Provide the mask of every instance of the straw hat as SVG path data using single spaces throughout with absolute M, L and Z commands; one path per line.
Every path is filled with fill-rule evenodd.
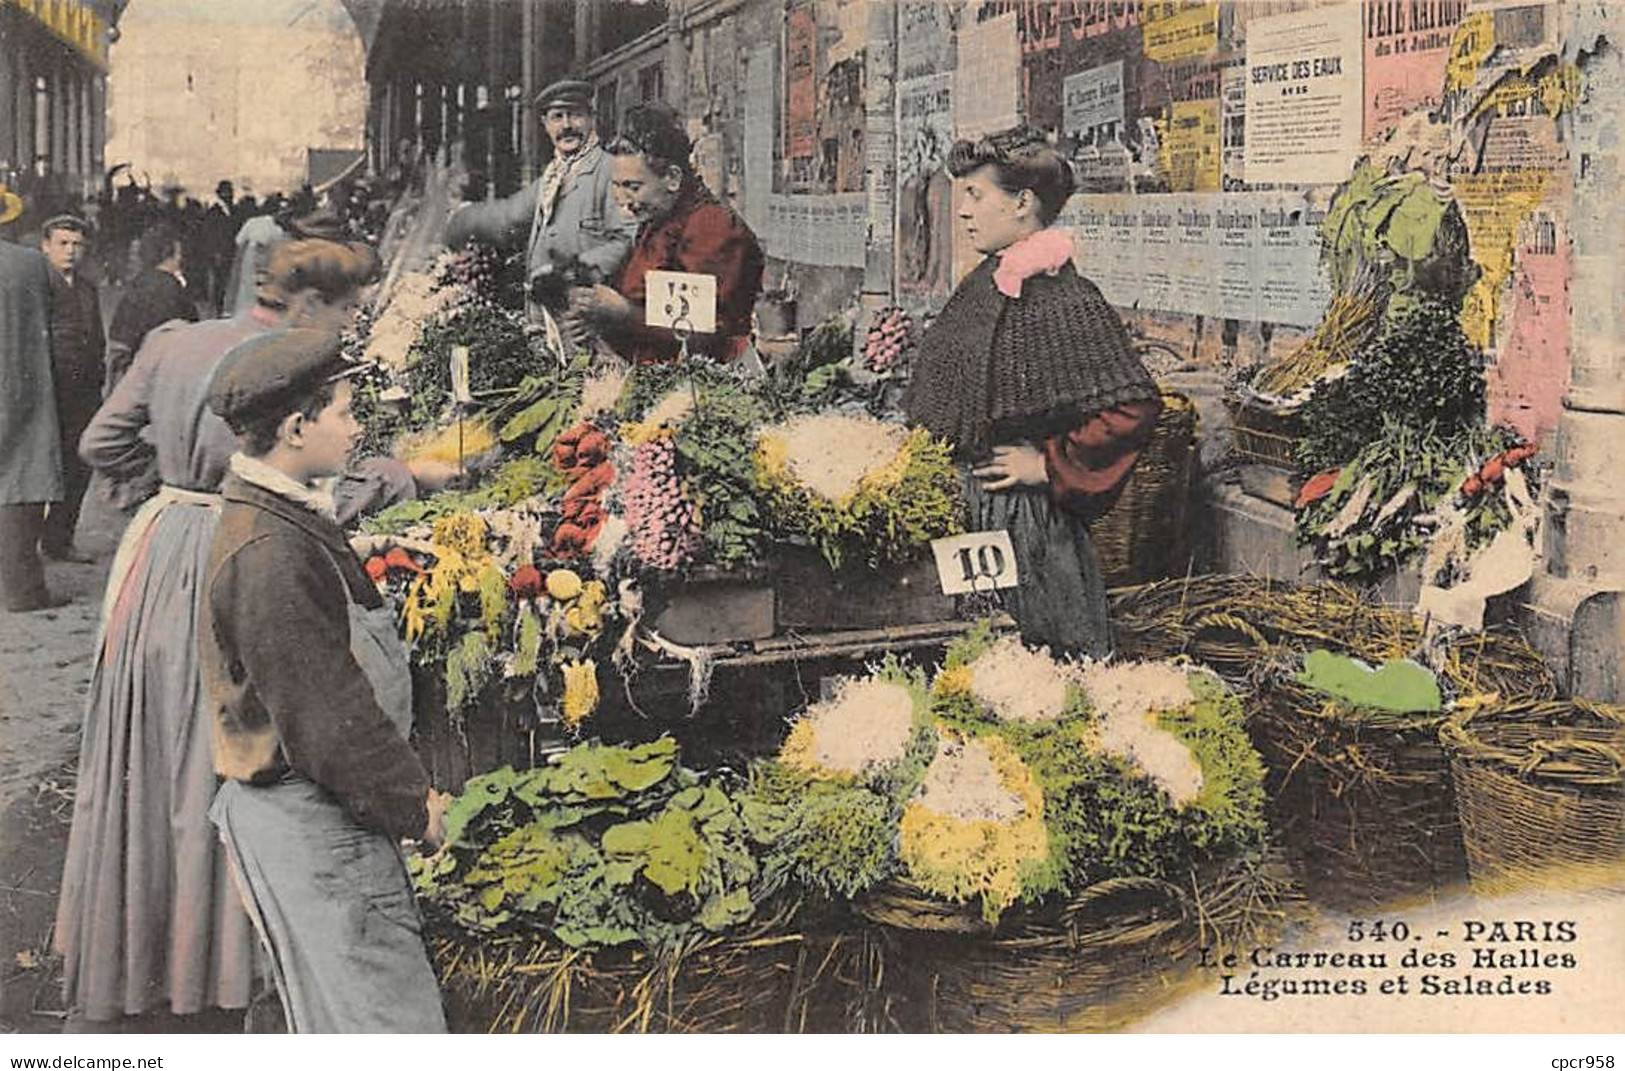
M 0 225 L 11 223 L 22 215 L 24 210 L 24 203 L 22 197 L 3 184 L 0 184 Z

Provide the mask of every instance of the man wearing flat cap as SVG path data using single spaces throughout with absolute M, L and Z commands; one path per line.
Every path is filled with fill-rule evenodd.
M 41 539 L 41 551 L 55 560 L 85 563 L 91 560 L 72 547 L 83 497 L 90 483 L 90 470 L 77 456 L 77 442 L 101 403 L 105 376 L 104 361 L 106 342 L 97 289 L 80 269 L 89 247 L 88 224 L 77 216 L 66 214 L 50 218 L 42 226 L 41 250 L 51 267 L 51 341 L 64 480 L 63 498 L 49 509 Z
M 555 150 L 540 179 L 508 198 L 464 207 L 451 217 L 447 230 L 448 243 L 456 248 L 476 238 L 501 246 L 513 246 L 527 234 L 527 274 L 532 293 L 555 314 L 563 309 L 565 287 L 603 282 L 612 276 L 629 251 L 637 225 L 619 209 L 612 190 L 610 162 L 599 143 L 591 103 L 592 86 L 579 80 L 563 80 L 547 87 L 536 99 L 542 125 Z M 533 318 L 541 318 L 533 306 Z

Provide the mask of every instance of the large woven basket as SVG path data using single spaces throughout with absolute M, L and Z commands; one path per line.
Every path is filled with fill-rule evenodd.
M 1444 714 L 1395 714 L 1351 708 L 1287 680 L 1264 684 L 1249 720 L 1249 732 L 1267 767 L 1266 790 L 1271 803 L 1272 821 L 1301 874 L 1312 900 L 1350 911 L 1432 896 L 1460 886 L 1467 878 L 1466 861 L 1446 756 L 1437 738 Z
M 426 919 L 426 942 L 445 997 L 449 1026 L 454 1032 L 487 1033 L 590 1032 L 782 1032 L 799 1024 L 797 997 L 806 1000 L 808 937 L 775 917 L 740 935 L 708 938 L 680 951 L 656 954 L 640 948 L 586 952 L 569 948 L 542 932 L 496 936 L 472 932 L 431 912 Z
M 1289 472 L 1296 470 L 1293 454 L 1294 445 L 1303 432 L 1302 420 L 1296 409 L 1268 401 L 1258 396 L 1239 397 L 1227 395 L 1223 401 L 1230 416 L 1234 442 L 1233 453 L 1243 463 L 1263 465 Z
M 1134 584 L 1186 573 L 1189 559 L 1188 517 L 1195 460 L 1196 407 L 1187 396 L 1164 392 L 1162 409 L 1148 442 L 1114 505 L 1091 526 L 1090 533 L 1107 586 Z
M 1062 905 L 1008 912 L 995 930 L 946 905 L 925 901 L 908 906 L 909 894 L 901 887 L 890 890 L 878 910 L 864 909 L 888 933 L 888 986 L 897 1020 L 907 1030 L 965 1032 L 1048 1032 L 1108 1030 L 1122 1026 L 1201 983 L 1194 968 L 1199 947 L 1239 945 L 1278 931 L 1294 896 L 1279 866 L 1250 860 L 1214 870 L 1185 887 L 1144 877 L 1100 881 Z
M 1530 702 L 1483 706 L 1449 720 L 1440 733 L 1449 754 L 1473 887 L 1490 893 L 1531 886 L 1575 886 L 1618 883 L 1625 875 L 1625 708 L 1576 700 L 1571 702 Z

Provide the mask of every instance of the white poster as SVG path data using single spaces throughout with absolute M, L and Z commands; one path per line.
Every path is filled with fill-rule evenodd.
M 1255 274 L 1260 214 L 1255 200 L 1224 196 L 1215 207 L 1215 271 L 1218 289 L 1219 315 L 1223 318 L 1249 322 L 1259 320 L 1259 304 L 1255 281 Z
M 1071 198 L 1059 221 L 1075 235 L 1077 270 L 1097 284 L 1108 301 L 1118 307 L 1309 327 L 1319 321 L 1330 293 L 1320 265 L 1319 225 L 1323 216 L 1301 194 L 1260 192 L 1147 195 L 1081 194 Z
M 1348 4 L 1314 9 L 1250 20 L 1247 27 L 1247 82 L 1245 100 L 1245 178 L 1248 183 L 1333 184 L 1347 179 L 1361 144 L 1363 113 L 1362 63 L 1364 47 L 1360 5 Z
M 773 190 L 772 166 L 775 141 L 774 120 L 775 78 L 773 49 L 760 51 L 751 57 L 747 67 L 743 139 L 743 214 L 747 223 L 763 242 L 767 241 L 766 227 L 769 201 Z
M 1328 299 L 1328 289 L 1319 262 L 1319 215 L 1300 194 L 1256 194 L 1260 217 L 1254 271 L 1259 321 L 1310 327 L 1318 322 Z
M 1216 239 L 1215 198 L 1201 194 L 1184 194 L 1171 198 L 1175 217 L 1175 228 L 1170 272 L 1172 288 L 1169 304 L 1190 314 L 1214 317 L 1220 313 Z
M 1093 144 L 1109 139 L 1112 124 L 1121 124 L 1124 118 L 1124 91 L 1123 62 L 1119 60 L 1066 77 L 1063 83 L 1063 133 Z M 1097 133 L 1103 126 L 1107 130 Z
M 767 255 L 801 264 L 840 267 L 860 267 L 864 266 L 868 219 L 868 193 L 829 195 L 775 195 L 769 199 L 765 232 L 758 233 Z
M 1019 73 L 1022 68 L 1016 13 L 1012 11 L 982 22 L 971 22 L 960 30 L 958 37 L 958 64 L 954 73 L 955 127 L 959 137 L 971 139 L 1014 126 L 1020 121 L 1019 100 Z
M 1139 242 L 1141 253 L 1141 307 L 1147 309 L 1178 311 L 1174 309 L 1175 288 L 1172 274 L 1174 265 L 1175 216 L 1171 195 L 1151 195 L 1136 198 L 1140 223 Z

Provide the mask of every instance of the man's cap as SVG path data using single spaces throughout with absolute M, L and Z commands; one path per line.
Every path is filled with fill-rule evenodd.
M 21 196 L 4 184 L 0 182 L 0 225 L 8 224 L 18 219 L 24 213 L 24 202 Z
M 540 110 L 544 111 L 551 107 L 560 106 L 574 107 L 590 112 L 592 107 L 593 88 L 590 83 L 575 79 L 564 79 L 548 85 L 536 96 L 535 102 Z
M 346 221 L 331 209 L 321 208 L 307 214 L 279 221 L 293 239 L 316 238 L 332 241 L 346 241 L 351 237 Z
M 47 234 L 54 229 L 60 228 L 78 231 L 83 234 L 88 234 L 90 230 L 88 222 L 82 217 L 72 213 L 60 213 L 45 220 L 39 229 L 42 235 Z
M 207 399 L 210 409 L 229 423 L 302 398 L 322 384 L 356 374 L 367 366 L 347 360 L 341 352 L 342 341 L 338 333 L 310 328 L 288 328 L 268 332 L 241 343 L 224 358 L 213 379 Z

